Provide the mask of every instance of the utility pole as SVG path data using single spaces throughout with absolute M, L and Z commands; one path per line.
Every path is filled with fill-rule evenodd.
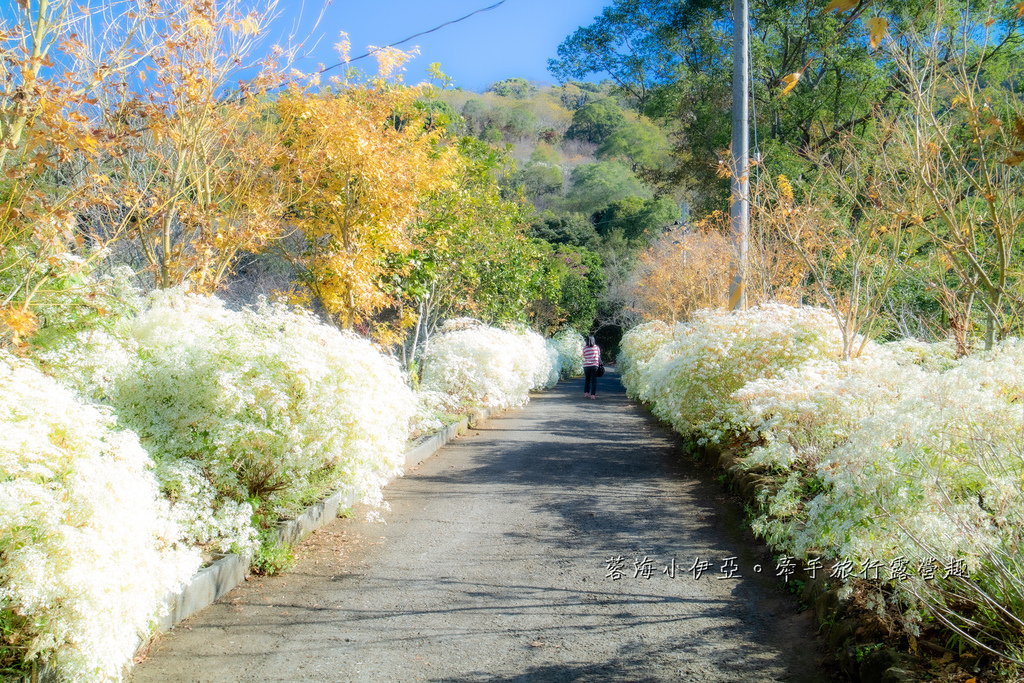
M 742 310 L 745 306 L 745 292 L 750 210 L 749 189 L 749 118 L 748 111 L 749 85 L 748 29 L 749 21 L 748 0 L 734 0 L 733 102 L 732 113 L 732 179 L 730 205 L 730 214 L 736 249 L 736 271 L 730 288 L 729 305 L 732 310 Z

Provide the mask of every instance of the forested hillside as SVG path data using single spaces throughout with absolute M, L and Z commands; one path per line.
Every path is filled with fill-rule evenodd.
M 598 327 L 620 325 L 629 315 L 622 300 L 638 251 L 683 219 L 688 206 L 684 193 L 660 193 L 651 181 L 652 173 L 671 164 L 669 132 L 634 110 L 611 81 L 596 83 L 570 81 L 560 86 L 537 86 L 517 78 L 494 83 L 484 94 L 446 89 L 433 91 L 431 107 L 445 116 L 450 132 L 483 140 L 507 152 L 509 162 L 500 175 L 503 196 L 529 202 L 528 234 L 549 244 L 565 265 L 576 270 L 581 264 L 592 274 L 585 290 L 579 290 L 580 300 L 600 298 L 599 310 L 587 309 L 590 317 L 600 312 Z

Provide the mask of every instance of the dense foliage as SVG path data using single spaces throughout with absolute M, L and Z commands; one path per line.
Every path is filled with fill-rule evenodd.
M 379 497 L 380 485 L 398 471 L 414 400 L 398 366 L 365 340 L 317 321 L 313 316 L 277 305 L 232 312 L 215 298 L 166 290 L 153 293 L 145 310 L 116 327 L 112 335 L 84 332 L 64 347 L 42 355 L 51 370 L 85 393 L 113 406 L 122 425 L 135 431 L 160 467 L 166 493 L 181 506 L 198 508 L 177 511 L 181 518 L 200 519 L 209 514 L 208 494 L 186 497 L 182 492 L 195 485 L 218 492 L 212 506 L 216 518 L 236 519 L 229 534 L 215 540 L 216 547 L 251 549 L 255 537 L 248 514 L 239 514 L 251 504 L 261 512 L 285 512 L 315 489 L 351 485 L 371 497 Z M 194 542 L 208 539 L 210 520 L 191 532 Z
M 1015 274 L 1022 212 L 1019 190 L 1024 127 L 1019 97 L 1022 9 L 1019 2 L 980 3 L 973 0 L 952 0 L 935 3 L 751 2 L 751 120 L 755 162 L 750 169 L 755 208 L 751 225 L 749 275 L 756 300 L 809 301 L 832 309 L 847 339 L 844 355 L 856 355 L 855 338 L 908 334 L 935 339 L 951 332 L 960 337 L 961 354 L 982 329 L 989 349 L 999 337 L 1020 333 L 1021 285 Z M 636 172 L 659 193 L 687 202 L 698 220 L 707 219 L 730 204 L 728 158 L 731 100 L 731 2 L 613 1 L 591 25 L 579 28 L 559 46 L 559 58 L 550 62 L 552 73 L 563 79 L 609 73 L 621 106 L 649 117 L 672 144 L 671 152 L 637 154 Z M 727 290 L 731 266 L 717 268 L 715 290 Z M 625 307 L 637 300 L 613 282 L 612 292 Z M 631 138 L 653 151 L 660 146 L 634 134 Z M 671 269 L 674 255 L 667 251 L 657 262 Z M 595 101 L 578 110 L 599 111 Z M 683 294 L 671 308 L 684 309 Z M 611 147 L 611 136 L 598 153 Z
M 530 391 L 552 386 L 558 381 L 562 370 L 562 358 L 557 347 L 533 331 L 493 328 L 468 319 L 451 320 L 432 341 L 425 357 L 425 368 L 422 383 L 423 388 L 456 397 L 462 407 L 468 409 L 487 407 L 501 409 L 522 405 L 528 401 Z

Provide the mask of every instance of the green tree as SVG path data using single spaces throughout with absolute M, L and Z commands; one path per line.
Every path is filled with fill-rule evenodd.
M 531 161 L 526 164 L 512 176 L 511 181 L 514 186 L 520 187 L 527 198 L 532 199 L 554 194 L 561 196 L 563 188 L 563 176 L 560 168 L 556 165 L 544 162 L 535 162 Z
M 639 168 L 656 169 L 666 164 L 671 145 L 665 132 L 649 119 L 643 118 L 635 121 L 628 121 L 608 135 L 595 154 L 599 160 L 619 160 L 628 163 L 633 171 L 638 172 Z
M 630 196 L 612 203 L 605 209 L 599 212 L 596 217 L 596 229 L 602 235 L 609 235 L 613 229 L 621 230 L 624 238 L 633 243 L 640 243 L 660 235 L 662 229 L 678 222 L 681 216 L 678 204 L 666 197 L 647 198 L 636 196 Z
M 482 132 L 486 122 L 486 116 L 488 109 L 487 105 L 481 98 L 474 98 L 468 100 L 463 106 L 461 113 L 466 123 L 468 130 L 474 134 L 478 134 Z
M 503 106 L 495 106 L 490 112 L 490 123 L 501 131 L 504 139 L 511 142 L 532 136 L 536 130 L 537 122 L 537 117 L 530 109 L 520 106 L 509 107 Z
M 529 83 L 526 79 L 519 77 L 515 77 L 496 82 L 492 84 L 487 88 L 487 92 L 493 92 L 499 96 L 517 99 L 527 99 L 537 91 L 537 87 Z
M 592 250 L 597 248 L 600 241 L 599 236 L 594 226 L 587 217 L 579 213 L 573 213 L 557 215 L 550 211 L 546 211 L 535 219 L 530 228 L 529 232 L 530 236 L 541 239 L 555 245 L 565 244 L 577 247 L 585 247 Z
M 479 139 L 493 145 L 497 145 L 501 144 L 504 138 L 501 129 L 492 123 L 488 122 L 485 126 L 480 134 Z
M 795 177 L 816 170 L 784 147 L 793 143 L 800 155 L 826 150 L 852 132 L 864 132 L 883 106 L 914 82 L 901 75 L 890 57 L 876 52 L 865 38 L 868 19 L 885 19 L 893 36 L 907 31 L 913 18 L 943 12 L 950 17 L 987 13 L 991 4 L 980 0 L 959 0 L 942 4 L 885 0 L 857 4 L 854 11 L 840 15 L 806 0 L 755 0 L 750 4 L 753 93 L 757 132 L 769 170 Z M 675 163 L 652 176 L 667 194 L 683 186 L 699 215 L 725 206 L 729 184 L 713 172 L 720 151 L 728 148 L 731 74 L 731 2 L 708 0 L 681 3 L 674 0 L 615 0 L 592 25 L 581 28 L 559 46 L 559 59 L 549 62 L 549 67 L 560 79 L 577 78 L 609 72 L 620 94 L 630 98 L 638 110 L 673 128 Z M 996 7 L 992 16 L 998 40 L 984 45 L 975 40 L 972 63 L 1011 63 L 1020 57 L 1020 23 L 1012 3 Z M 790 97 L 778 97 L 796 72 L 802 75 Z
M 544 255 L 539 267 L 541 295 L 531 303 L 529 312 L 532 325 L 548 335 L 565 326 L 577 329 L 590 329 L 593 324 L 600 298 L 607 287 L 599 255 L 584 248 L 575 248 L 564 244 L 555 246 L 540 241 L 538 245 Z
M 518 202 L 502 198 L 497 178 L 509 162 L 506 151 L 497 150 L 476 139 L 464 137 L 458 143 L 460 165 L 455 183 L 433 196 L 423 207 L 423 216 L 411 230 L 412 249 L 392 264 L 389 289 L 402 308 L 391 316 L 407 333 L 403 348 L 405 360 L 409 362 L 417 358 L 440 322 L 447 318 L 469 315 L 494 323 L 524 319 L 529 304 L 540 295 L 538 264 L 542 258 L 536 242 L 523 233 L 528 208 Z
M 609 95 L 608 80 L 601 85 L 587 82 L 568 81 L 558 88 L 558 94 L 561 104 L 567 109 L 574 112 L 589 103 Z
M 552 145 L 544 143 L 539 143 L 530 154 L 530 162 L 545 163 L 555 165 L 559 164 L 560 158 L 558 151 Z
M 466 124 L 462 116 L 448 103 L 442 100 L 428 98 L 418 103 L 425 111 L 425 119 L 424 124 L 428 129 L 443 128 L 449 137 L 457 137 L 465 132 Z
M 606 97 L 583 106 L 573 114 L 572 124 L 566 133 L 567 138 L 580 140 L 597 144 L 602 144 L 616 130 L 626 124 L 626 118 L 624 112 L 614 98 Z
M 620 162 L 613 161 L 591 164 L 582 164 L 573 169 L 571 176 L 571 188 L 566 197 L 568 207 L 572 210 L 591 215 L 616 201 L 632 196 L 648 197 L 652 194 L 648 187 L 626 166 Z
M 651 89 L 673 80 L 680 57 L 674 52 L 666 49 L 671 37 L 673 27 L 681 22 L 679 15 L 710 4 L 706 1 L 679 3 L 668 0 L 615 0 L 612 5 L 604 8 L 601 15 L 589 26 L 579 28 L 558 47 L 559 59 L 549 60 L 549 69 L 559 80 L 581 79 L 597 73 L 607 73 L 618 87 L 643 107 L 650 95 Z

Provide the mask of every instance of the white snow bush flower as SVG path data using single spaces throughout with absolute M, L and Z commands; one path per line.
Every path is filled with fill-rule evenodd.
M 399 472 L 415 400 L 395 361 L 381 354 L 370 342 L 318 322 L 312 315 L 265 303 L 255 310 L 229 311 L 219 299 L 170 290 L 152 293 L 147 310 L 124 322 L 115 335 L 124 350 L 123 358 L 106 339 L 78 339 L 79 350 L 58 349 L 45 357 L 56 373 L 91 395 L 100 395 L 113 406 L 121 423 L 137 431 L 144 445 L 161 465 L 193 460 L 222 498 L 211 508 L 203 488 L 191 488 L 200 498 L 179 497 L 175 502 L 178 518 L 196 522 L 189 535 L 219 546 L 254 536 L 226 519 L 239 520 L 242 509 L 227 504 L 256 500 L 263 509 L 286 514 L 310 486 L 354 485 L 367 500 L 379 502 L 383 483 Z M 168 494 L 182 484 L 184 469 L 160 468 Z M 209 534 L 212 528 L 220 528 L 228 535 L 215 539 Z M 93 368 L 105 366 L 109 369 L 99 380 Z
M 967 639 L 995 652 L 1010 653 L 1021 650 L 1019 613 L 1024 606 L 1024 563 L 1020 556 L 1024 520 L 1024 342 L 1011 338 L 992 349 L 957 361 L 950 344 L 927 344 L 910 340 L 886 344 L 868 343 L 857 360 L 840 361 L 837 330 L 824 314 L 772 306 L 742 314 L 702 313 L 691 323 L 674 327 L 652 322 L 625 335 L 620 369 L 631 395 L 652 403 L 655 411 L 678 430 L 714 441 L 731 432 L 753 431 L 758 443 L 744 460 L 746 466 L 766 468 L 780 475 L 777 493 L 766 497 L 767 508 L 753 525 L 778 550 L 803 559 L 813 554 L 851 562 L 854 575 L 870 567 L 890 567 L 905 561 L 910 574 L 893 581 L 891 596 L 874 595 L 875 607 L 882 609 L 886 600 L 902 607 L 904 627 L 913 635 L 923 609 Z M 937 579 L 926 579 L 927 569 L 938 569 Z
M 139 363 L 137 346 L 130 340 L 116 337 L 101 328 L 79 332 L 54 349 L 37 352 L 36 357 L 43 369 L 58 377 L 63 384 L 74 389 L 82 396 L 97 402 L 104 402 L 115 391 L 118 378 L 135 370 Z
M 645 401 L 649 400 L 650 379 L 649 364 L 662 345 L 670 339 L 674 330 L 683 333 L 689 328 L 680 323 L 673 326 L 661 321 L 651 321 L 633 328 L 624 335 L 620 342 L 620 351 L 617 361 L 617 370 L 630 398 Z
M 826 488 L 807 504 L 800 530 L 791 539 L 791 547 L 797 552 L 812 547 L 827 547 L 844 557 L 889 559 L 928 547 L 946 557 L 959 556 L 972 563 L 1004 540 L 1003 530 L 1024 524 L 1024 500 L 1019 482 L 1024 481 L 1024 443 L 1022 437 L 1024 384 L 1014 369 L 1024 362 L 1024 346 L 1015 340 L 1004 342 L 987 358 L 969 357 L 945 372 L 893 373 L 875 373 L 878 382 L 883 376 L 891 382 L 887 397 L 881 398 L 870 412 L 854 423 L 849 436 L 817 464 L 816 473 Z M 878 534 L 880 520 L 886 520 L 886 533 Z
M 659 336 L 668 333 L 655 325 L 641 326 L 636 334 L 628 333 L 623 341 L 624 349 L 645 349 L 634 362 L 625 351 L 627 389 L 631 394 L 649 401 L 655 414 L 668 422 L 680 433 L 692 435 L 700 442 L 720 442 L 725 438 L 746 432 L 751 426 L 750 414 L 731 395 L 752 379 L 774 377 L 810 359 L 840 357 L 842 348 L 841 333 L 827 309 L 797 308 L 780 304 L 767 304 L 744 312 L 703 310 L 695 313 L 692 322 L 676 326 L 664 343 L 658 344 Z M 656 344 L 657 349 L 649 361 L 643 359 Z M 651 335 L 653 340 L 644 342 L 635 338 Z
M 439 431 L 455 420 L 455 415 L 461 415 L 461 407 L 457 397 L 442 392 L 420 388 L 416 393 L 416 408 L 411 423 L 410 438 L 414 438 Z
M 978 559 L 1006 539 L 996 530 L 1022 521 L 1024 508 L 1019 486 L 1006 485 L 1023 477 L 1020 398 L 1024 393 L 1024 383 L 1012 369 L 1024 359 L 1020 342 L 1008 339 L 991 354 L 953 362 L 950 347 L 902 343 L 868 345 L 860 359 L 848 362 L 811 361 L 774 379 L 753 380 L 733 395 L 753 413 L 764 445 L 754 448 L 745 464 L 783 467 L 816 480 L 816 494 L 803 501 L 794 499 L 789 486 L 769 501 L 769 509 L 757 522 L 757 528 L 778 547 L 801 556 L 814 549 L 836 557 L 888 559 L 924 552 Z M 879 533 L 880 520 L 887 520 L 885 533 Z
M 1021 648 L 1019 611 L 1024 604 L 1024 563 L 1018 550 L 1024 539 L 1024 432 L 1024 386 L 1018 369 L 1024 361 L 1024 343 L 1007 339 L 989 354 L 978 353 L 942 371 L 926 360 L 915 374 L 870 367 L 865 385 L 881 385 L 875 405 L 858 420 L 849 420 L 849 436 L 818 462 L 812 474 L 818 480 L 817 492 L 787 510 L 780 509 L 778 496 L 761 522 L 776 546 L 799 556 L 811 549 L 853 561 L 858 568 L 869 562 L 891 563 L 909 558 L 914 569 L 906 579 L 895 582 L 896 594 L 907 608 L 904 621 L 912 634 L 920 606 L 970 641 L 1005 655 Z M 924 579 L 921 566 L 939 567 L 937 582 Z M 897 362 L 907 362 L 902 349 L 893 349 Z M 877 354 L 883 360 L 888 350 L 882 347 Z
M 510 331 L 517 337 L 516 346 L 517 352 L 513 354 L 513 360 L 515 364 L 515 371 L 524 373 L 529 379 L 529 390 L 549 388 L 557 384 L 561 374 L 561 364 L 558 349 L 541 335 L 533 330 L 523 328 Z
M 583 337 L 573 329 L 567 328 L 558 332 L 549 340 L 554 346 L 559 354 L 561 369 L 561 377 L 565 379 L 583 376 L 583 350 L 584 344 Z
M 258 533 L 252 524 L 253 506 L 248 502 L 242 502 L 218 496 L 213 486 L 203 474 L 198 462 L 190 459 L 180 459 L 163 463 L 157 467 L 155 473 L 164 495 L 169 500 L 169 516 L 186 534 L 184 540 L 193 545 L 225 553 L 235 550 L 244 551 L 255 547 L 258 543 Z
M 545 339 L 541 338 L 544 344 L 548 362 L 540 367 L 547 367 L 548 373 L 543 384 L 543 388 L 550 388 L 556 386 L 563 374 L 563 358 L 556 343 L 550 339 Z M 541 337 L 538 333 L 537 337 Z
M 199 566 L 199 553 L 182 547 L 150 468 L 152 463 L 133 432 L 117 429 L 110 409 L 86 403 L 29 364 L 0 350 L 0 491 L 0 621 L 26 661 L 37 659 L 54 664 L 62 681 L 119 681 L 142 635 L 148 634 L 165 592 L 177 589 Z
M 456 398 L 462 410 L 485 407 L 502 409 L 523 405 L 529 401 L 529 391 L 553 385 L 558 377 L 557 354 L 538 333 L 527 330 L 516 331 L 499 329 L 476 322 L 460 319 L 446 324 L 432 341 L 425 358 L 422 388 L 443 393 Z
M 732 395 L 749 413 L 752 425 L 765 445 L 756 447 L 747 461 L 748 466 L 769 465 L 792 467 L 798 465 L 810 471 L 836 447 L 846 442 L 858 424 L 895 400 L 904 387 L 919 384 L 924 373 L 919 366 L 903 362 L 893 354 L 880 352 L 878 345 L 868 344 L 861 356 L 850 361 L 815 359 L 785 371 L 776 377 L 753 379 Z

